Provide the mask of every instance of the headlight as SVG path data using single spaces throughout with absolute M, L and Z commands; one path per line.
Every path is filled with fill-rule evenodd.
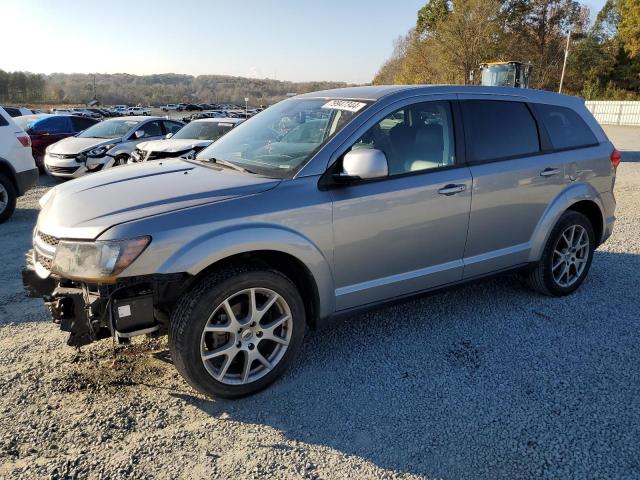
M 52 272 L 59 274 L 64 277 L 71 279 L 109 283 L 115 281 L 116 276 L 131 264 L 141 254 L 151 241 L 151 237 L 146 236 L 123 240 L 83 242 L 77 241 L 61 241 L 57 246 L 52 266 Z
M 92 157 L 101 157 L 105 155 L 107 151 L 108 151 L 116 145 L 112 144 L 111 145 L 107 145 L 98 147 L 91 150 L 86 153 L 87 156 Z

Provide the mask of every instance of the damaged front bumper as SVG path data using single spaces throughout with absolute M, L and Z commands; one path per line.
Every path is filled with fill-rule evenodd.
M 78 347 L 106 338 L 113 337 L 120 343 L 127 343 L 131 337 L 144 334 L 161 334 L 166 332 L 169 315 L 176 300 L 189 283 L 189 276 L 185 274 L 171 274 L 124 278 L 113 284 L 93 284 L 74 281 L 54 276 L 42 271 L 42 266 L 34 261 L 33 251 L 27 252 L 27 261 L 22 273 L 23 284 L 28 295 L 37 298 L 42 298 L 47 306 L 53 322 L 59 325 L 62 331 L 69 332 L 68 345 Z

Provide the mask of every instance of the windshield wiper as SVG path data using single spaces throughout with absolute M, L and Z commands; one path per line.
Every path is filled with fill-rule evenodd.
M 217 164 L 231 169 L 245 173 L 255 173 L 255 172 L 239 166 L 231 162 L 224 160 L 211 157 L 212 158 L 206 159 L 202 159 L 205 161 Z

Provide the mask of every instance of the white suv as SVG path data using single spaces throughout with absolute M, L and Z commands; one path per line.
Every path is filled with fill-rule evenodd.
M 142 107 L 129 107 L 126 112 L 125 114 L 131 116 L 149 116 L 150 114 L 150 110 L 146 108 Z
M 10 218 L 15 208 L 17 197 L 22 195 L 32 186 L 36 183 L 38 176 L 38 171 L 32 154 L 30 137 L 24 130 L 14 123 L 12 119 L 6 111 L 0 107 L 0 224 Z

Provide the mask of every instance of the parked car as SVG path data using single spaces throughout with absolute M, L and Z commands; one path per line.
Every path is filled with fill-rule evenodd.
M 176 104 L 165 104 L 161 109 L 161 110 L 166 112 L 171 111 L 182 111 L 182 107 Z
M 276 104 L 236 128 L 199 153 L 195 160 L 173 159 L 144 163 L 56 187 L 43 199 L 34 237 L 33 261 L 39 276 L 29 267 L 24 280 L 48 299 L 53 316 L 70 335 L 69 345 L 82 345 L 108 336 L 126 341 L 131 335 L 168 332 L 172 363 L 193 387 L 208 395 L 239 397 L 264 388 L 282 374 L 301 349 L 306 328 L 319 328 L 346 313 L 515 269 L 534 290 L 550 296 L 564 296 L 578 289 L 588 273 L 595 249 L 611 235 L 615 219 L 613 187 L 620 156 L 580 99 L 537 90 L 463 86 L 377 86 L 347 88 L 299 95 Z
M 46 148 L 55 143 L 65 138 L 73 136 L 99 122 L 94 119 L 74 115 L 56 114 L 38 114 L 36 115 L 28 115 L 15 118 L 14 121 L 29 135 L 31 142 L 33 157 L 40 171 L 44 173 L 44 157 Z
M 188 123 L 194 120 L 209 118 L 226 118 L 227 116 L 225 113 L 221 112 L 207 111 L 209 112 L 200 112 L 189 115 L 182 118 L 182 122 Z
M 0 108 L 4 108 L 5 111 L 12 117 L 18 117 L 20 116 L 33 114 L 33 112 L 29 109 L 25 107 L 5 106 L 0 106 Z
M 29 137 L 13 120 L 11 116 L 0 106 L 0 223 L 4 222 L 11 217 L 15 209 L 17 197 L 21 196 L 37 182 L 38 172 L 31 151 L 31 145 Z M 3 254 L 8 255 L 8 251 Z
M 126 112 L 126 115 L 133 116 L 149 116 L 150 114 L 150 110 L 146 108 L 137 106 L 135 107 L 129 107 Z
M 165 139 L 143 142 L 138 145 L 131 155 L 131 160 L 135 162 L 154 160 L 171 157 L 178 157 L 195 158 L 196 154 L 240 124 L 244 120 L 232 119 L 200 119 L 180 127 L 177 131 L 168 133 Z
M 74 137 L 67 138 L 48 147 L 45 153 L 45 169 L 52 176 L 73 178 L 112 167 L 126 164 L 131 153 L 139 142 L 161 138 L 183 123 L 172 120 L 168 120 L 158 117 L 135 116 L 133 117 L 121 117 L 105 120 L 91 127 Z
M 200 111 L 204 109 L 198 105 L 192 104 L 185 104 L 183 108 L 184 108 L 185 111 Z
M 89 118 L 100 119 L 102 118 L 102 115 L 98 113 L 95 113 L 90 110 L 86 108 L 71 108 L 70 111 L 72 114 Z

